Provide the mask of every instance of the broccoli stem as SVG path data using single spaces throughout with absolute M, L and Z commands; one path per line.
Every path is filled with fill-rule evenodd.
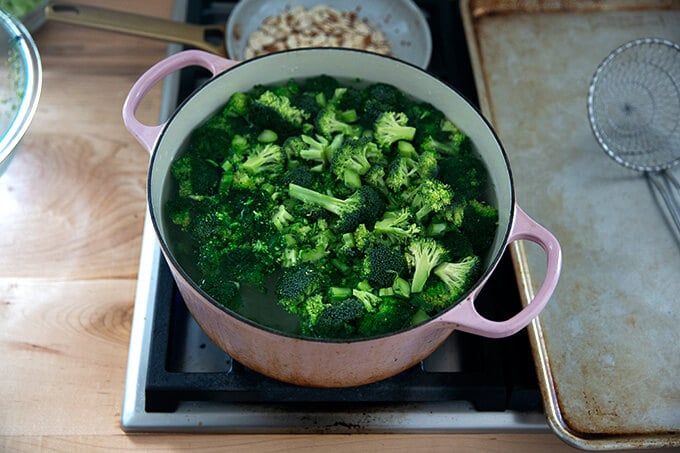
M 289 183 L 289 194 L 291 197 L 307 203 L 311 203 L 321 207 L 337 215 L 342 215 L 345 200 L 338 199 L 292 183 Z

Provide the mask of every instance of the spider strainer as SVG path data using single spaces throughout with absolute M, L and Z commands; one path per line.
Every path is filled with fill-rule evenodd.
M 667 40 L 655 38 L 645 38 L 629 42 L 614 50 L 598 67 L 591 81 L 588 94 L 588 114 L 592 131 L 603 150 L 620 165 L 642 172 L 646 175 L 651 187 L 657 189 L 667 206 L 675 224 L 680 231 L 680 205 L 679 199 L 680 181 L 668 170 L 680 162 L 680 46 Z

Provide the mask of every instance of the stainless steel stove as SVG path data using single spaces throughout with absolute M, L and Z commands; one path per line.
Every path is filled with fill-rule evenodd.
M 506 339 L 494 340 L 455 331 L 440 349 L 418 365 L 394 377 L 364 386 L 340 389 L 315 389 L 294 386 L 265 377 L 241 365 L 215 346 L 196 324 L 184 305 L 161 253 L 148 214 L 144 229 L 128 361 L 121 424 L 125 432 L 333 433 L 438 432 L 548 432 L 527 335 L 524 331 Z M 462 26 L 456 4 L 447 0 L 416 1 L 427 17 L 432 31 L 434 47 L 430 71 L 449 83 L 475 103 L 476 97 Z M 510 258 L 505 256 L 476 303 L 477 310 L 491 319 L 504 319 L 519 309 L 520 301 Z M 175 2 L 173 14 L 175 20 L 206 24 L 225 22 L 236 1 L 183 1 Z M 188 68 L 165 79 L 161 119 L 165 117 L 207 77 L 199 68 Z M 181 46 L 169 45 L 169 54 L 182 50 Z

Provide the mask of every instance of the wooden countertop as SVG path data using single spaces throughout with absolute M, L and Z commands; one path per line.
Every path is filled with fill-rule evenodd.
M 166 43 L 58 23 L 47 23 L 34 35 L 43 60 L 44 82 L 38 111 L 16 157 L 0 181 L 0 351 L 4 365 L 0 377 L 0 451 L 80 451 L 208 449 L 223 448 L 232 451 L 442 451 L 573 451 L 557 437 L 549 434 L 367 435 L 127 435 L 119 425 L 145 207 L 145 178 L 149 156 L 125 129 L 121 119 L 121 106 L 132 84 L 148 67 L 165 56 Z M 172 0 L 106 2 L 97 0 L 79 1 L 161 17 L 170 17 Z M 147 96 L 137 116 L 151 125 L 157 121 L 160 105 L 160 86 Z

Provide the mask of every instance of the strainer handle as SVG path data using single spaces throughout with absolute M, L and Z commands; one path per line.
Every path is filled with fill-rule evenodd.
M 668 170 L 662 170 L 658 172 L 646 172 L 645 175 L 652 190 L 656 190 L 665 203 L 670 215 L 680 233 L 680 181 Z
M 197 66 L 202 67 L 210 71 L 213 77 L 238 63 L 237 61 L 229 60 L 200 50 L 187 50 L 175 54 L 160 61 L 147 70 L 135 83 L 126 97 L 122 110 L 124 124 L 129 131 L 142 145 L 148 151 L 152 153 L 158 138 L 166 125 L 167 121 L 156 126 L 143 125 L 136 117 L 136 112 L 143 99 L 154 86 L 167 76 L 174 72 L 190 66 Z
M 474 300 L 482 289 L 482 284 L 465 300 L 448 312 L 442 319 L 446 322 L 446 317 L 450 316 L 452 323 L 456 325 L 455 329 L 491 338 L 500 338 L 512 335 L 528 325 L 543 309 L 552 295 L 557 285 L 561 269 L 562 257 L 560 245 L 554 235 L 527 215 L 519 206 L 515 205 L 515 218 L 508 239 L 508 244 L 518 240 L 527 240 L 538 244 L 546 254 L 546 274 L 541 286 L 531 301 L 510 319 L 503 321 L 492 321 L 479 314 L 474 306 Z

